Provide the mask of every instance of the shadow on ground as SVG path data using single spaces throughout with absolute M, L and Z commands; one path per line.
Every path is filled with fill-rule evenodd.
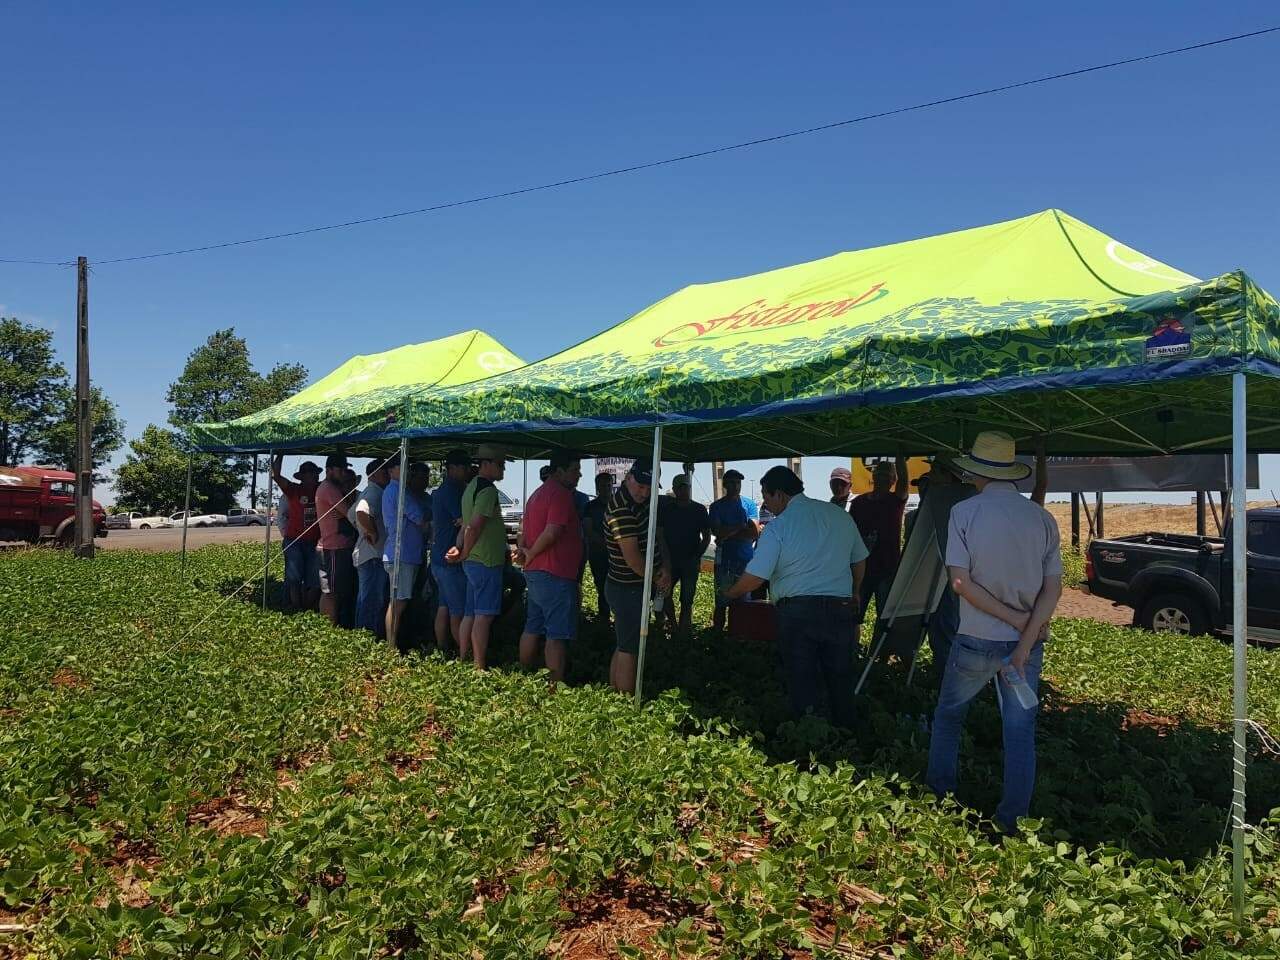
M 1032 814 L 1045 822 L 1045 831 L 1077 845 L 1121 847 L 1139 856 L 1195 861 L 1215 851 L 1221 842 L 1230 796 L 1230 733 L 1176 718 L 1154 716 L 1125 704 L 1066 700 L 1046 681 L 1038 733 L 1038 778 Z M 737 734 L 750 737 L 771 760 L 807 767 L 846 761 L 873 775 L 920 784 L 926 764 L 931 716 L 939 679 L 927 658 L 908 687 L 902 665 L 876 667 L 860 700 L 857 730 L 837 729 L 814 717 L 794 722 L 789 716 L 775 648 L 771 644 L 747 643 L 720 636 L 703 626 L 689 637 L 651 636 L 645 678 L 647 697 L 675 689 L 700 719 L 721 721 Z M 987 817 L 996 809 L 1002 777 L 1001 726 L 993 690 L 989 689 L 972 705 L 961 749 L 961 801 Z M 595 622 L 595 596 L 588 583 L 584 591 L 582 627 L 570 653 L 570 684 L 604 683 L 613 644 L 612 632 Z M 1280 763 L 1261 755 L 1249 765 L 1249 818 L 1255 821 L 1280 805 Z M 516 644 L 524 618 L 521 604 L 497 625 L 489 659 L 496 668 L 517 667 Z M 423 609 L 407 625 L 415 650 L 430 653 L 430 612 Z M 269 608 L 284 611 L 285 593 L 278 581 L 268 587 Z M 261 604 L 261 584 L 252 591 L 240 590 L 239 599 Z M 241 582 L 229 579 L 214 585 L 226 596 L 236 591 Z M 694 622 L 709 622 L 709 610 L 700 609 Z

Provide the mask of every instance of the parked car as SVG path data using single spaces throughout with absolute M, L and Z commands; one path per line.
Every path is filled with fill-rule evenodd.
M 192 512 L 185 524 L 189 527 L 227 526 L 229 517 L 225 514 L 199 514 Z M 176 527 L 184 526 L 184 516 L 187 511 L 178 511 L 167 518 L 170 525 Z
M 1230 539 L 1161 533 L 1146 533 L 1119 538 L 1093 540 L 1086 559 L 1086 574 L 1090 593 L 1134 609 L 1134 625 L 1146 628 L 1194 635 L 1229 631 L 1232 623 L 1232 556 Z M 1251 509 L 1246 516 L 1248 624 L 1250 637 L 1280 641 L 1280 508 Z
M 514 544 L 517 540 L 523 515 L 523 510 L 518 501 L 511 498 L 499 488 L 498 493 L 499 502 L 507 537 L 508 544 Z
M 162 529 L 171 526 L 167 517 L 155 515 L 150 515 L 136 511 L 125 513 L 118 513 L 110 515 L 106 518 L 105 524 L 107 529 Z
M 253 508 L 230 508 L 226 516 L 226 526 L 264 526 L 270 521 L 265 514 Z
M 51 539 L 60 546 L 70 546 L 74 540 L 75 476 L 72 472 L 37 466 L 25 467 L 0 467 L 0 541 L 24 541 L 32 544 Z M 96 537 L 107 537 L 105 512 L 97 501 L 92 502 L 92 514 Z

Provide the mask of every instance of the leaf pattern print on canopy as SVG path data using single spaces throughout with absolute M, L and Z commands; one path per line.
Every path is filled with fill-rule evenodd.
M 1014 391 L 1129 389 L 1164 381 L 1217 376 L 1247 366 L 1251 373 L 1280 376 L 1280 328 L 1275 301 L 1240 271 L 1201 282 L 1117 242 L 1077 220 L 1052 209 L 1013 221 L 823 258 L 731 280 L 687 286 L 600 334 L 538 362 L 482 379 L 402 383 L 321 404 L 296 404 L 284 416 L 249 418 L 196 431 L 208 448 L 246 450 L 339 441 L 386 442 L 404 436 L 441 445 L 460 434 L 476 440 L 519 431 L 512 443 L 556 444 L 610 452 L 621 443 L 633 454 L 641 444 L 619 439 L 617 431 L 662 422 L 682 430 L 670 440 L 706 454 L 708 435 L 728 436 L 724 423 L 841 411 L 824 435 L 849 437 L 877 418 L 860 413 L 894 404 L 950 401 L 952 418 L 977 420 L 991 412 L 987 398 Z M 1167 440 L 1189 443 L 1217 438 L 1221 427 L 1183 417 Z M 1190 336 L 1172 358 L 1147 348 L 1161 324 Z M 828 443 L 816 436 L 790 437 L 789 450 L 809 452 Z M 915 415 L 902 410 L 892 415 L 908 422 Z M 1065 395 L 1058 403 L 1086 407 Z M 938 447 L 932 435 L 915 440 Z M 964 436 L 953 424 L 944 433 Z

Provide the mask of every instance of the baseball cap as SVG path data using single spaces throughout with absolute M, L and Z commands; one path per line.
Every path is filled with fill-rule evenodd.
M 891 472 L 896 472 L 896 466 L 892 461 L 886 460 L 876 462 L 872 469 L 873 475 L 882 475 Z
M 300 479 L 303 474 L 307 473 L 311 473 L 318 476 L 321 472 L 321 468 L 313 461 L 308 460 L 301 463 L 298 469 L 293 475 L 295 479 Z
M 652 473 L 650 465 L 640 460 L 636 460 L 631 467 L 628 472 L 639 483 L 647 486 L 651 486 L 653 481 Z
M 325 464 L 326 468 L 339 467 L 346 467 L 349 465 L 346 457 L 341 454 L 330 454 L 326 459 Z
M 460 448 L 454 448 L 447 453 L 443 463 L 447 466 L 470 466 L 472 462 L 472 457 L 464 450 Z
M 851 472 L 848 468 L 840 467 L 836 467 L 831 471 L 829 479 L 834 480 L 839 479 L 846 483 L 851 483 Z
M 506 461 L 506 450 L 497 444 L 482 444 L 477 449 L 476 460 Z
M 690 486 L 690 480 L 688 475 L 684 473 L 677 473 L 672 481 L 672 487 L 681 487 Z
M 743 474 L 735 469 L 730 469 L 723 474 L 722 479 L 725 480 L 736 480 L 741 481 L 745 479 Z

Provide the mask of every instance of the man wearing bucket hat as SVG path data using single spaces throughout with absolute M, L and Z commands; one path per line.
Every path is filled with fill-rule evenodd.
M 285 561 L 285 579 L 290 607 L 294 610 L 313 610 L 318 607 L 320 596 L 319 559 L 317 548 L 320 538 L 315 499 L 320 480 L 320 467 L 313 461 L 304 461 L 293 475 L 292 481 L 284 477 L 282 471 L 283 455 L 277 455 L 272 462 L 272 475 L 282 492 L 287 514 L 283 537 L 283 549 Z
M 1006 434 L 989 430 L 978 435 L 968 456 L 958 457 L 953 465 L 971 479 L 979 494 L 952 507 L 945 556 L 950 581 L 960 600 L 960 626 L 947 661 L 934 718 L 926 782 L 939 795 L 954 791 L 957 783 L 958 752 L 964 718 L 971 700 L 995 677 L 1002 718 L 1005 757 L 1003 795 L 994 817 L 1002 830 L 1011 831 L 1029 809 L 1035 779 L 1035 731 L 1038 706 L 1034 699 L 1043 657 L 1043 636 L 1061 593 L 1062 568 L 1057 524 L 1045 509 L 1019 494 L 1014 483 L 1029 476 L 1032 468 L 1016 460 L 1014 439 Z M 1017 691 L 1023 680 L 1030 693 L 1027 707 L 1020 702 L 1028 690 Z
M 496 484 L 505 474 L 506 452 L 498 445 L 482 444 L 477 451 L 478 473 L 467 485 L 462 498 L 462 525 L 458 546 L 446 554 L 446 562 L 461 563 L 467 580 L 467 588 L 464 613 L 460 626 L 460 655 L 465 658 L 470 653 L 475 668 L 483 670 L 487 665 L 487 652 L 492 624 L 502 610 L 503 575 L 508 549 Z

